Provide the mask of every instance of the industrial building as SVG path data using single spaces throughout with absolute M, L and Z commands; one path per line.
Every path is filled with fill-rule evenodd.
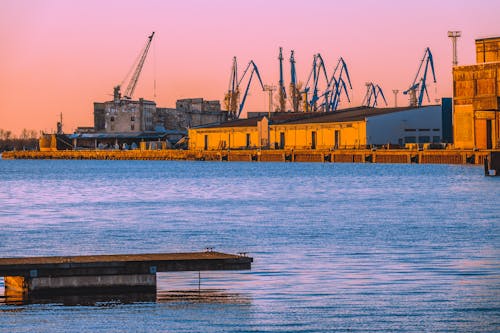
M 270 118 L 262 116 L 246 119 L 240 119 L 216 125 L 210 125 L 189 129 L 189 148 L 196 150 L 249 149 L 259 148 L 282 149 L 357 149 L 375 146 L 390 145 L 403 147 L 407 144 L 441 143 L 443 136 L 443 130 L 442 109 L 440 105 L 422 107 L 378 108 L 361 107 L 326 113 L 273 113 Z
M 169 108 L 157 107 L 154 101 L 148 101 L 143 99 L 135 100 L 121 99 L 114 101 L 94 103 L 94 132 L 119 133 L 147 131 L 160 131 L 163 129 L 169 130 L 186 131 L 190 127 L 223 122 L 227 120 L 227 111 L 221 110 L 219 101 L 205 101 L 201 98 L 177 100 L 176 108 Z
M 476 39 L 476 65 L 458 66 L 453 67 L 454 109 L 453 117 L 454 131 L 454 144 L 457 149 L 495 149 L 500 148 L 500 114 L 499 110 L 500 92 L 500 37 Z
M 227 111 L 221 111 L 220 101 L 206 101 L 202 98 L 184 99 L 178 100 L 175 108 L 158 108 L 155 102 L 141 98 L 133 100 L 133 95 L 149 49 L 154 36 L 154 31 L 148 38 L 145 46 L 140 55 L 138 63 L 133 66 L 134 71 L 122 96 L 121 89 L 125 79 L 121 84 L 114 87 L 113 100 L 104 102 L 94 102 L 94 126 L 91 130 L 87 127 L 79 127 L 75 134 L 71 136 L 74 148 L 82 147 L 87 148 L 136 146 L 145 140 L 165 140 L 166 147 L 171 147 L 186 135 L 188 127 L 223 122 L 227 120 Z

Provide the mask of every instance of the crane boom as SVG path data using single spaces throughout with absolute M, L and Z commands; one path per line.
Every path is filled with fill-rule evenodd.
M 244 78 L 249 69 L 251 68 L 251 71 L 248 83 L 240 105 L 239 110 L 237 116 L 237 118 L 239 118 L 242 112 L 250 86 L 254 73 L 256 74 L 263 91 L 265 91 L 265 88 L 262 81 L 260 74 L 256 65 L 253 60 L 251 60 L 244 71 L 242 76 L 238 83 L 238 87 L 239 86 Z
M 141 54 L 141 56 L 133 75 L 131 79 L 128 84 L 124 94 L 124 97 L 128 99 L 132 99 L 134 92 L 146 58 L 153 38 L 155 33 L 156 32 L 152 32 L 152 33 L 148 38 L 146 45 Z
M 409 88 L 405 91 L 403 91 L 403 94 L 410 94 L 410 106 L 422 107 L 424 92 L 427 96 L 428 101 L 430 101 L 429 95 L 427 89 L 427 75 L 430 66 L 432 72 L 433 78 L 433 82 L 436 83 L 436 78 L 434 69 L 433 58 L 432 54 L 428 46 L 425 50 L 424 55 L 420 62 L 418 70 L 412 83 Z M 418 93 L 418 98 L 417 95 L 417 90 L 419 90 Z M 423 72 L 421 71 L 424 66 Z

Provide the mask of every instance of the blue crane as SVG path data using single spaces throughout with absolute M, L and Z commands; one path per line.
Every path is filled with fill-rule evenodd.
M 253 60 L 251 60 L 244 71 L 242 76 L 238 82 L 238 88 L 241 83 L 245 77 L 249 69 L 251 68 L 250 72 L 250 76 L 243 96 L 241 104 L 240 104 L 238 113 L 236 117 L 237 118 L 239 118 L 242 112 L 250 86 L 254 73 L 256 74 L 263 91 L 265 91 L 265 88 L 262 81 L 260 74 L 256 65 Z
M 328 81 L 325 91 L 321 97 L 324 97 L 324 101 L 321 106 L 326 112 L 333 111 L 337 110 L 338 105 L 340 101 L 340 97 L 342 92 L 344 91 L 349 102 L 350 102 L 350 99 L 345 79 L 343 77 L 345 73 L 345 75 L 350 89 L 352 89 L 352 85 L 346 63 L 342 57 L 340 57 L 335 67 L 331 77 Z
M 279 76 L 280 74 L 279 81 L 279 111 L 281 112 L 285 112 L 286 104 L 286 90 L 284 86 L 283 69 L 283 64 L 282 47 L 280 47 L 279 50 L 279 58 L 278 56 L 279 62 L 279 67 L 280 65 L 279 72 Z
M 341 77 L 340 76 L 338 80 L 333 77 L 332 78 L 335 83 L 332 90 L 332 93 L 329 100 L 327 98 L 326 109 L 327 112 L 332 111 L 336 111 L 338 107 L 340 101 L 340 97 L 343 91 L 344 92 L 345 92 L 346 97 L 349 103 L 350 103 L 350 99 L 347 87 L 345 80 Z M 350 80 L 348 83 L 349 83 L 350 86 Z
M 424 55 L 421 61 L 416 75 L 411 85 L 403 94 L 410 94 L 410 106 L 421 107 L 424 95 L 424 91 L 430 103 L 430 100 L 427 88 L 427 83 L 426 83 L 429 64 L 432 71 L 433 78 L 433 82 L 436 83 L 436 78 L 434 69 L 433 58 L 432 54 L 428 46 L 425 50 Z M 424 67 L 422 74 L 421 72 L 423 67 Z M 425 68 L 423 65 L 425 61 Z M 418 99 L 417 96 L 417 90 L 418 92 Z
M 328 85 L 329 79 L 326 70 L 326 66 L 320 53 L 313 55 L 313 63 L 312 68 L 307 81 L 303 92 L 304 94 L 304 101 L 305 111 L 314 110 L 312 111 L 317 111 L 317 102 L 320 97 L 318 95 L 318 84 L 322 73 Z M 308 94 L 312 87 L 312 94 L 311 99 L 312 100 L 308 101 Z M 312 77 L 312 86 L 309 85 Z
M 290 61 L 291 74 L 290 91 L 293 112 L 298 112 L 299 110 L 299 105 L 301 97 L 300 94 L 299 90 L 297 86 L 297 78 L 295 65 L 294 50 L 291 50 Z
M 374 82 L 367 82 L 366 84 L 367 90 L 362 105 L 368 107 L 376 107 L 378 104 L 378 100 L 379 96 L 381 96 L 386 106 L 387 106 L 387 102 L 383 93 L 382 88 L 377 84 L 372 83 Z

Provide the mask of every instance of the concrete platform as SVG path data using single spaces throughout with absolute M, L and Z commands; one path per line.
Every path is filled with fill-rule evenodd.
M 17 294 L 30 295 L 85 294 L 108 292 L 119 293 L 156 292 L 156 272 L 163 272 L 220 270 L 243 270 L 250 269 L 253 258 L 241 255 L 235 255 L 209 251 L 208 252 L 182 253 L 144 254 L 46 257 L 0 258 L 0 276 L 4 276 L 6 297 Z

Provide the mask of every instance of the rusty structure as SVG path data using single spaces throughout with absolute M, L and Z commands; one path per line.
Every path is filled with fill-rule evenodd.
M 454 131 L 454 143 L 456 149 L 500 149 L 500 37 L 476 39 L 476 64 L 472 65 L 453 67 L 453 73 L 454 111 L 453 115 Z

